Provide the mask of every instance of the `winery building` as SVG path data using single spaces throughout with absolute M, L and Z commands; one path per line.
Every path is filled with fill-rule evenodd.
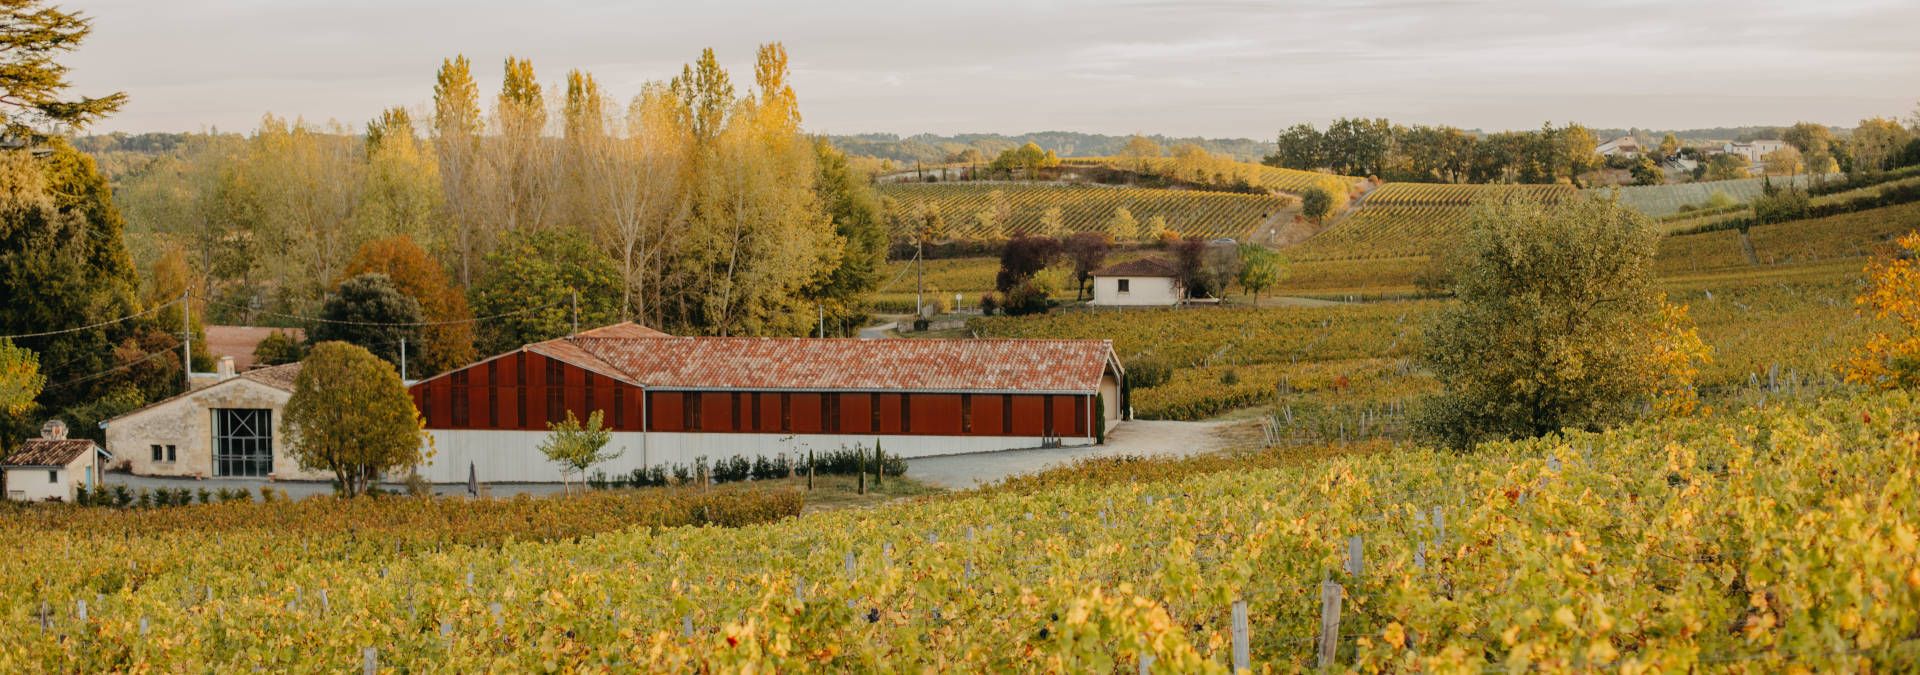
M 888 339 L 884 340 L 673 336 L 627 322 L 532 345 L 412 384 L 410 391 L 434 443 L 434 456 L 421 471 L 431 482 L 464 482 L 472 471 L 485 481 L 555 481 L 559 471 L 537 450 L 551 422 L 600 410 L 621 457 L 596 468 L 617 475 L 637 468 L 745 457 L 806 454 L 880 442 L 889 454 L 907 457 L 1097 443 L 1126 411 L 1124 372 L 1108 340 Z

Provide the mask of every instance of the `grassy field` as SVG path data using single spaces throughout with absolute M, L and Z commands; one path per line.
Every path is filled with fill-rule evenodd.
M 1617 193 L 1621 203 L 1653 217 L 1660 217 L 1678 213 L 1684 207 L 1704 207 L 1716 193 L 1725 195 L 1737 203 L 1749 202 L 1760 195 L 1767 182 L 1780 187 L 1791 185 L 1804 187 L 1812 183 L 1809 176 L 1778 176 L 1729 180 L 1656 185 L 1611 187 L 1590 189 L 1586 193 L 1607 196 Z
M 975 183 L 918 183 L 886 184 L 875 187 L 881 196 L 898 201 L 901 213 L 914 214 L 925 208 L 935 208 L 958 238 L 975 238 L 975 215 L 1003 203 L 1008 213 L 1006 230 L 1010 235 L 1037 232 L 1048 208 L 1060 208 L 1064 227 L 1070 231 L 1100 231 L 1123 207 L 1141 224 L 1157 216 L 1165 219 L 1169 229 L 1187 236 L 1245 238 L 1252 230 L 1296 203 L 1288 197 L 1194 190 L 1144 188 L 1095 185 L 1051 185 L 1002 182 Z

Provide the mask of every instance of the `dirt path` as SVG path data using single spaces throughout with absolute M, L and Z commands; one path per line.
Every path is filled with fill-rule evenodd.
M 1203 454 L 1227 447 L 1235 440 L 1231 429 L 1248 424 L 1244 421 L 1210 421 L 1192 422 L 1135 420 L 1123 423 L 1110 434 L 1105 445 L 1084 447 L 1018 450 L 918 458 L 908 460 L 908 476 L 928 484 L 953 489 L 964 489 L 995 482 L 1012 475 L 1034 472 L 1086 457 L 1106 457 L 1128 455 L 1153 456 L 1158 455 L 1185 456 Z

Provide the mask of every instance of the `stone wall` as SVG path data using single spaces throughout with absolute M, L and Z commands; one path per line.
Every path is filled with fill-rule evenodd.
M 223 408 L 272 409 L 273 435 L 273 478 L 284 480 L 332 480 L 331 473 L 302 471 L 295 460 L 288 456 L 286 438 L 283 429 L 285 405 L 291 393 L 244 378 L 236 377 L 182 396 L 169 399 L 110 421 L 106 430 L 107 448 L 115 457 L 114 468 L 127 468 L 138 475 L 192 477 L 214 477 L 213 458 L 213 410 Z M 175 445 L 174 461 L 154 461 L 151 447 Z

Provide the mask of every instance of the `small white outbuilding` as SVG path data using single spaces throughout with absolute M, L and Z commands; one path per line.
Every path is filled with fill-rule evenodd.
M 51 420 L 42 427 L 41 437 L 25 441 L 0 464 L 8 499 L 16 501 L 74 501 L 76 488 L 85 487 L 91 489 L 99 484 L 102 470 L 111 456 L 90 439 L 67 439 L 67 426 L 59 420 Z
M 1089 304 L 1097 306 L 1170 306 L 1179 304 L 1186 293 L 1176 267 L 1172 262 L 1159 258 L 1142 258 L 1106 266 L 1091 273 L 1093 280 L 1093 299 Z

